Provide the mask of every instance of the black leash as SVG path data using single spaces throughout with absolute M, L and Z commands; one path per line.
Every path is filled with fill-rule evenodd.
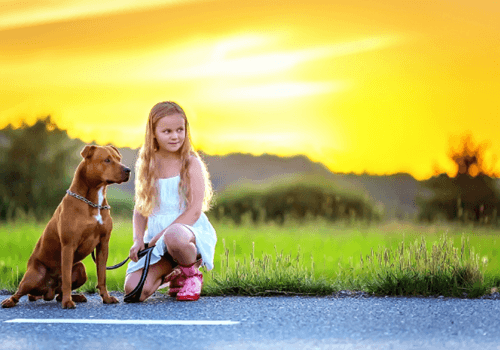
M 140 298 L 149 270 L 151 258 L 154 246 L 150 247 L 145 243 L 145 249 L 138 252 L 138 257 L 139 259 L 146 255 L 145 263 L 141 277 L 139 282 L 133 291 L 128 294 L 124 296 L 124 302 L 130 303 L 139 302 Z M 112 266 L 106 267 L 106 270 L 112 270 L 121 267 L 129 260 L 128 256 L 124 261 Z M 171 264 L 173 268 L 178 264 L 174 262 L 174 260 L 168 252 L 164 256 Z M 92 258 L 96 263 L 94 251 L 91 252 Z
M 116 269 L 124 265 L 129 259 L 129 257 L 126 258 L 126 259 L 119 263 L 115 265 L 106 267 L 106 270 L 111 270 Z M 148 249 L 151 249 L 154 247 L 148 248 L 146 244 L 146 249 L 143 250 L 137 253 L 139 258 L 145 255 L 146 254 Z M 93 250 L 91 253 L 92 258 L 95 264 L 96 260 L 94 251 Z M 141 254 L 142 252 L 142 256 Z
M 154 246 L 153 247 L 147 248 L 143 250 L 138 253 L 138 257 L 141 258 L 146 255 L 145 265 L 139 282 L 133 291 L 128 294 L 124 296 L 124 302 L 131 303 L 140 301 L 140 297 L 142 293 L 143 287 L 146 280 L 147 276 L 149 270 L 151 257 Z

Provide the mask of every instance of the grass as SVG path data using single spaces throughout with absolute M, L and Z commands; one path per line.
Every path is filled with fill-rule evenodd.
M 222 223 L 214 222 L 218 236 L 214 270 L 204 273 L 204 295 L 262 295 L 285 294 L 327 295 L 340 290 L 360 290 L 383 295 L 436 295 L 477 297 L 500 285 L 499 260 L 499 231 L 449 226 L 418 226 L 395 222 L 374 226 L 366 226 L 362 224 L 331 223 L 324 221 L 309 221 L 303 224 L 291 223 L 282 226 L 268 225 L 252 226 L 248 224 L 236 226 L 228 222 Z M 26 263 L 45 225 L 27 221 L 0 225 L 0 236 L 4 240 L 0 250 L 0 289 L 15 290 L 26 268 Z M 127 256 L 132 242 L 132 220 L 115 218 L 111 240 L 108 265 L 116 264 Z M 107 272 L 107 284 L 109 290 L 123 291 L 123 284 L 126 267 Z M 80 290 L 94 293 L 97 279 L 93 261 L 88 257 L 84 260 L 89 280 Z
M 446 233 L 441 236 L 440 241 L 434 243 L 428 250 L 427 243 L 423 237 L 406 246 L 403 241 L 397 249 L 385 249 L 377 253 L 372 252 L 366 256 L 366 263 L 361 259 L 361 270 L 365 277 L 365 284 L 368 291 L 376 294 L 395 295 L 439 295 L 460 297 L 464 294 L 473 297 L 483 295 L 486 291 L 483 271 L 487 263 L 487 258 L 480 260 L 479 256 L 470 245 L 469 239 L 463 234 L 460 247 L 454 247 L 453 242 Z

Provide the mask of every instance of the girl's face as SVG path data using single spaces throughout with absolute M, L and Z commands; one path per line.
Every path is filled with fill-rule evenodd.
M 157 122 L 155 127 L 154 134 L 159 146 L 160 151 L 175 152 L 179 151 L 182 146 L 184 142 L 186 133 L 185 126 L 185 121 L 182 115 L 178 113 L 174 113 L 176 114 L 168 115 L 163 117 Z

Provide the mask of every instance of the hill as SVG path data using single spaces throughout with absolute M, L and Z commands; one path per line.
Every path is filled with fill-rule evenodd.
M 363 190 L 376 204 L 383 205 L 386 218 L 412 218 L 418 211 L 415 198 L 421 189 L 420 183 L 409 174 L 379 175 L 361 174 L 363 175 L 332 173 L 323 163 L 314 162 L 304 155 L 300 155 L 289 157 L 283 157 L 267 154 L 256 156 L 249 154 L 235 153 L 222 156 L 210 155 L 200 152 L 200 154 L 206 163 L 215 192 L 221 192 L 230 185 L 247 182 L 265 182 L 278 176 L 297 174 L 310 175 L 319 175 L 348 190 L 352 189 Z M 133 168 L 137 158 L 138 150 L 127 148 L 121 148 L 123 163 Z M 132 197 L 134 190 L 134 177 L 127 183 L 120 185 L 120 189 L 128 192 Z

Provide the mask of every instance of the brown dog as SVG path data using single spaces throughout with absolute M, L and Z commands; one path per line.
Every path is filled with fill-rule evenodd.
M 87 279 L 85 267 L 81 261 L 96 248 L 97 252 L 96 260 L 98 281 L 97 287 L 104 303 L 118 303 L 117 299 L 109 295 L 106 286 L 106 264 L 108 256 L 108 247 L 112 226 L 112 221 L 106 199 L 106 186 L 113 183 L 120 183 L 128 181 L 130 174 L 130 169 L 121 164 L 121 153 L 113 146 L 101 146 L 87 145 L 81 152 L 83 159 L 77 168 L 69 191 L 57 208 L 39 240 L 27 264 L 27 270 L 15 294 L 2 302 L 2 307 L 6 308 L 15 306 L 21 297 L 29 293 L 29 300 L 35 300 L 42 297 L 46 300 L 51 300 L 58 294 L 58 301 L 62 295 L 62 308 L 75 308 L 75 302 L 85 302 L 86 298 L 82 295 L 71 295 L 71 291 L 83 285 Z

